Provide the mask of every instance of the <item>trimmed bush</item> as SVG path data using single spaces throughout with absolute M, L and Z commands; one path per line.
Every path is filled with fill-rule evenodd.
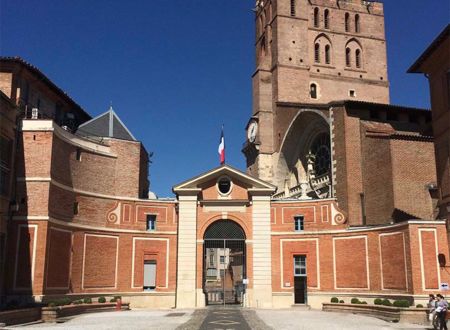
M 379 298 L 377 298 L 374 300 L 374 304 L 377 305 L 382 305 L 382 302 L 383 300 Z
M 395 302 L 394 300 L 393 306 L 397 307 L 401 307 L 406 308 L 410 307 L 410 305 L 409 301 L 405 300 L 396 300 Z
M 338 303 L 339 301 L 340 300 L 336 297 L 332 297 L 331 299 L 331 303 Z
M 55 302 L 50 302 L 49 304 L 48 302 L 48 307 L 56 307 L 56 306 Z
M 114 299 L 119 300 L 117 299 L 122 299 L 122 297 L 120 296 L 114 296 Z
M 344 300 L 340 300 L 339 303 L 345 303 Z
M 359 304 L 360 302 L 358 298 L 352 298 L 351 300 L 351 304 Z
M 110 301 L 112 303 L 116 302 L 116 298 L 111 298 Z
M 417 303 L 416 308 L 423 308 L 423 305 L 422 304 L 418 304 Z
M 92 303 L 92 299 L 89 297 L 85 297 L 83 300 L 84 303 L 87 304 L 91 304 Z
M 72 302 L 74 305 L 78 305 L 83 303 L 83 301 L 81 300 L 76 300 Z
M 387 299 L 383 299 L 381 305 L 388 306 L 392 306 L 392 303 Z
M 106 302 L 106 298 L 102 296 L 103 297 L 99 297 L 98 300 L 99 303 L 105 303 Z

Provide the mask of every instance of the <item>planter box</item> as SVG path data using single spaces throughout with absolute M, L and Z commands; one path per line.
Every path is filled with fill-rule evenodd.
M 349 304 L 336 303 L 322 303 L 322 311 L 338 312 L 342 312 L 360 314 L 376 317 L 388 321 L 393 321 L 420 324 L 429 324 L 427 317 L 428 308 L 414 308 L 416 307 L 406 308 L 394 307 L 378 305 Z
M 41 307 L 35 307 L 33 308 L 19 309 L 15 310 L 1 311 L 0 314 L 0 323 L 4 323 L 6 325 L 12 325 L 33 322 L 37 321 L 41 319 Z
M 116 303 L 95 303 L 91 304 L 70 305 L 54 307 L 42 307 L 42 320 L 45 322 L 56 322 L 57 319 L 61 317 L 67 317 L 90 312 L 95 312 L 114 311 L 116 308 Z M 129 310 L 129 303 L 122 303 L 122 310 Z

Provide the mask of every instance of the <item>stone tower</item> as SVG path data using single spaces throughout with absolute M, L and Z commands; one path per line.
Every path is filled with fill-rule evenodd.
M 280 111 L 280 105 L 301 105 L 318 109 L 327 107 L 327 103 L 346 99 L 379 103 L 389 103 L 389 85 L 387 75 L 387 65 L 383 5 L 377 2 L 356 0 L 258 0 L 255 7 L 256 19 L 256 70 L 253 76 L 253 112 L 247 127 L 248 136 L 243 151 L 247 159 L 247 169 L 249 173 L 270 182 L 275 182 L 276 163 L 273 158 L 279 147 L 283 133 L 279 127 L 287 125 L 283 121 L 285 110 Z

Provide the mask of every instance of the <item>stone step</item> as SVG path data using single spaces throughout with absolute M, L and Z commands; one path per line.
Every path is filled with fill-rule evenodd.
M 294 308 L 297 310 L 309 310 L 312 308 L 309 305 L 305 304 L 294 304 L 290 306 Z

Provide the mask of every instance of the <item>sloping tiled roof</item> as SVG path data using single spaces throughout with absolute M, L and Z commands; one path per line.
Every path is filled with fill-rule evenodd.
M 433 41 L 427 48 L 407 71 L 409 73 L 421 73 L 420 67 L 422 64 L 434 51 L 445 39 L 449 37 L 450 33 L 450 24 L 448 24 L 443 30 Z
M 54 83 L 41 71 L 37 67 L 26 61 L 20 57 L 16 56 L 17 57 L 12 57 L 0 56 L 0 69 L 2 63 L 16 63 L 25 67 L 33 74 L 39 77 L 39 80 L 48 85 L 58 94 L 65 98 L 66 100 L 86 116 L 89 118 L 93 118 L 77 103 L 64 91 Z

